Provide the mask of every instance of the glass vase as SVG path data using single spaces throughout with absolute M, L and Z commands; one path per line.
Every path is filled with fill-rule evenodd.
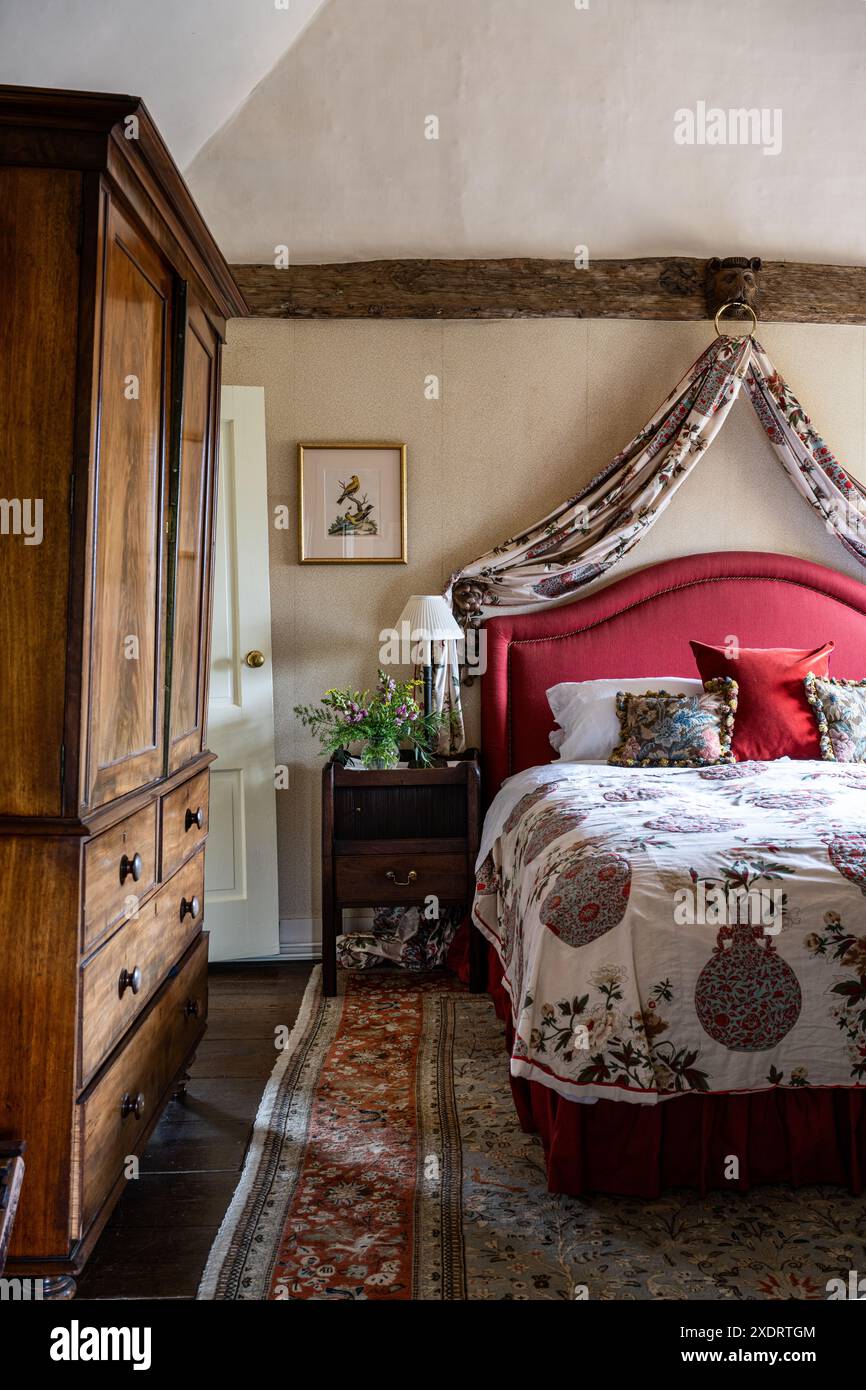
M 391 770 L 397 767 L 400 761 L 400 755 L 399 748 L 395 745 L 366 745 L 362 753 L 362 761 L 366 770 Z

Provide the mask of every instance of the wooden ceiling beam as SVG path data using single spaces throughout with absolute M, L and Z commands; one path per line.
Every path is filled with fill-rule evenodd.
M 280 270 L 271 265 L 240 264 L 231 268 L 249 308 L 250 316 L 325 319 L 423 319 L 610 318 L 685 321 L 709 318 L 705 297 L 706 260 L 670 257 L 596 261 L 579 270 L 572 262 L 526 258 L 478 260 L 383 260 L 342 264 L 296 265 Z M 866 324 L 866 267 L 764 261 L 760 276 L 759 318 L 764 321 Z

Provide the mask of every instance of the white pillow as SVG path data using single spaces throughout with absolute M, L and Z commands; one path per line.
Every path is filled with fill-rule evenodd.
M 619 741 L 620 727 L 616 709 L 616 696 L 619 691 L 638 694 L 651 690 L 664 690 L 671 694 L 700 694 L 704 685 L 699 679 L 649 676 L 635 679 L 601 679 L 557 684 L 546 692 L 551 711 L 560 727 L 549 734 L 551 744 L 563 761 L 606 761 Z

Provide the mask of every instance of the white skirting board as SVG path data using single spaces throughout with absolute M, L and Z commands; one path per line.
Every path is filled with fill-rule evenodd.
M 321 955 L 321 918 L 281 918 L 279 926 L 280 958 L 302 960 L 319 959 Z M 343 920 L 346 927 L 353 925 L 358 928 L 372 920 L 371 909 L 346 909 L 343 914 Z
M 321 918 L 281 918 L 279 924 L 279 954 L 270 956 L 237 957 L 237 962 L 251 964 L 267 961 L 292 960 L 302 961 L 309 960 L 315 961 L 321 959 Z M 347 909 L 342 916 L 346 929 L 353 925 L 357 931 L 371 922 L 372 914 L 370 909 Z

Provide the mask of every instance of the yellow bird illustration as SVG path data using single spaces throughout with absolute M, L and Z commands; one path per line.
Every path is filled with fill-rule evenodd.
M 346 500 L 355 496 L 358 492 L 360 488 L 360 480 L 357 475 L 353 475 L 347 484 L 338 479 L 342 491 L 336 505 L 340 505 Z
M 361 498 L 354 502 L 354 511 L 347 510 L 345 514 L 345 520 L 351 525 L 355 527 L 359 526 L 366 520 L 373 509 L 373 505 L 368 502 L 367 493 Z

